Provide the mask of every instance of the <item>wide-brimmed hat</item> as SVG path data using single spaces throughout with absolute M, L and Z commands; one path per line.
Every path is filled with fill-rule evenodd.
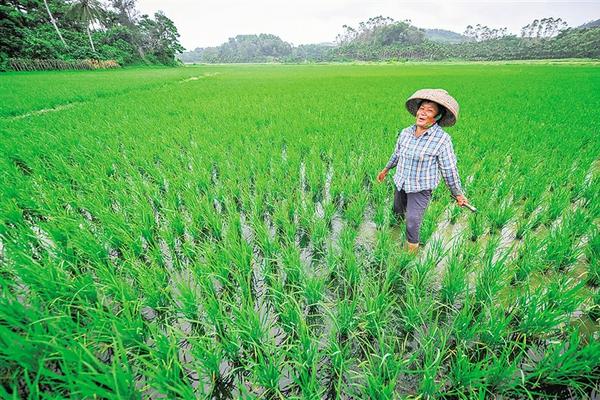
M 459 107 L 458 102 L 443 89 L 419 89 L 406 102 L 406 108 L 411 114 L 416 116 L 416 113 L 422 101 L 427 100 L 435 102 L 444 107 L 446 111 L 443 116 L 437 123 L 441 126 L 452 126 L 458 121 Z

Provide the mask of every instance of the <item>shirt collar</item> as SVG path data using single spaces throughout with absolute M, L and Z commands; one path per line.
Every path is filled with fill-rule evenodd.
M 437 122 L 436 122 L 421 135 L 421 137 L 427 135 L 427 134 L 436 132 L 439 128 L 439 126 Z M 410 127 L 410 131 L 413 136 L 416 131 L 416 124 L 414 124 Z

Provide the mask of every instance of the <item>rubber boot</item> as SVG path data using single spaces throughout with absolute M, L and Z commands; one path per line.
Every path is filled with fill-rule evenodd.
M 419 243 L 412 243 L 407 241 L 407 250 L 411 253 L 415 255 L 418 254 L 419 247 Z

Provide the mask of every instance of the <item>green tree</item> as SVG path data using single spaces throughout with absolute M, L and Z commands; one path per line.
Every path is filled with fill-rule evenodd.
M 172 64 L 175 60 L 175 55 L 185 50 L 179 42 L 179 34 L 175 24 L 161 11 L 154 13 L 154 20 L 145 15 L 140 18 L 139 26 L 141 43 L 145 53 L 150 54 L 159 62 L 166 64 Z
M 86 30 L 92 51 L 96 54 L 96 50 L 91 35 L 90 26 L 94 23 L 100 21 L 103 13 L 103 9 L 102 6 L 98 0 L 74 0 L 71 9 L 71 13 L 80 21 L 85 25 Z

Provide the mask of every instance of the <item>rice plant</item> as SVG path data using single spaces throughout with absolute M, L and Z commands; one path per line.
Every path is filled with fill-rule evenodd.
M 599 377 L 600 255 L 598 233 L 600 190 L 598 124 L 588 113 L 600 106 L 598 65 L 513 64 L 499 65 L 208 65 L 166 69 L 138 68 L 96 72 L 6 73 L 0 79 L 0 372 L 0 397 L 5 398 L 494 398 L 592 397 Z M 463 188 L 477 213 L 456 206 L 443 183 L 434 191 L 421 227 L 422 250 L 417 256 L 405 251 L 405 223 L 394 220 L 392 174 L 381 184 L 374 179 L 395 146 L 398 130 L 415 122 L 399 105 L 416 87 L 446 87 L 461 102 L 461 120 L 450 129 Z

